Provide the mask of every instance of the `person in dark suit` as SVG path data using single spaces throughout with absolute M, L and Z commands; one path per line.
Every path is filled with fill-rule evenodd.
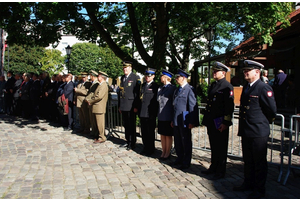
M 121 78 L 121 81 L 118 93 L 118 102 L 119 112 L 122 114 L 123 122 L 125 130 L 125 136 L 127 144 L 123 145 L 127 150 L 133 149 L 135 148 L 136 140 L 136 115 L 138 111 L 139 93 L 140 88 L 139 77 L 135 74 L 132 71 L 132 63 L 128 61 L 124 61 L 123 63 L 122 61 L 124 74 Z
M 50 112 L 51 114 L 50 107 L 50 102 L 48 97 L 49 93 L 48 93 L 51 86 L 51 81 L 48 72 L 43 72 L 42 75 L 42 81 L 39 83 L 43 84 L 41 86 L 41 92 L 40 107 L 41 113 L 40 111 L 41 117 L 43 117 L 45 119 L 49 119 L 50 117 Z
M 265 186 L 268 168 L 266 154 L 267 156 L 267 144 L 270 132 L 270 123 L 275 120 L 276 112 L 276 105 L 272 88 L 267 84 L 260 80 L 260 71 L 264 66 L 260 63 L 250 60 L 245 60 L 243 71 L 245 79 L 248 83 L 243 88 L 241 96 L 239 118 L 239 124 L 238 135 L 242 137 L 242 146 L 244 165 L 244 181 L 242 185 L 232 189 L 235 191 L 239 191 L 254 190 L 248 197 L 253 199 L 265 197 Z
M 7 77 L 8 79 L 5 85 L 4 96 L 5 106 L 5 110 L 4 112 L 10 115 L 13 113 L 13 90 L 15 82 L 16 81 L 13 75 L 13 73 L 14 72 L 10 71 L 7 73 Z
M 229 128 L 232 124 L 232 116 L 234 109 L 234 105 L 233 86 L 225 79 L 226 72 L 229 72 L 230 70 L 227 66 L 219 62 L 215 62 L 215 63 L 212 69 L 213 71 L 213 78 L 216 80 L 211 85 L 208 91 L 207 103 L 202 124 L 206 126 L 207 128 L 211 150 L 211 164 L 208 170 L 201 172 L 207 174 L 214 174 L 212 179 L 216 180 L 225 177 L 226 167 L 228 146 Z
M 39 120 L 39 103 L 41 92 L 41 88 L 40 81 L 38 79 L 38 74 L 33 74 L 32 79 L 32 84 L 30 90 L 30 98 L 31 102 L 32 114 L 31 119 L 38 122 Z
M 278 108 L 281 108 L 286 106 L 286 100 L 285 102 L 286 94 L 286 90 L 288 86 L 288 83 L 287 74 L 285 74 L 283 70 L 279 69 L 277 75 L 276 75 L 274 80 L 273 87 L 275 98 L 276 104 Z
M 176 86 L 172 85 L 171 82 L 173 74 L 172 73 L 168 71 L 163 69 L 162 72 L 160 79 L 163 84 L 164 85 L 160 87 L 158 91 L 157 100 L 159 104 L 158 115 L 158 134 L 160 134 L 161 140 L 162 149 L 162 153 L 159 159 L 162 160 L 166 160 L 170 158 L 172 145 L 173 141 L 173 129 L 171 126 L 171 122 L 173 119 L 173 115 L 174 111 L 173 106 L 173 97 Z
M 175 147 L 177 158 L 173 165 L 175 168 L 178 164 L 180 169 L 186 169 L 190 167 L 191 160 L 192 156 L 192 140 L 191 129 L 194 127 L 199 126 L 199 118 L 197 101 L 195 93 L 193 87 L 188 84 L 187 81 L 189 74 L 179 68 L 175 77 L 176 81 L 180 86 L 175 90 L 173 99 L 174 111 L 172 126 L 174 129 L 174 137 Z
M 67 123 L 67 127 L 63 130 L 67 131 L 71 131 L 73 127 L 73 101 L 74 85 L 72 81 L 72 74 L 68 73 L 66 77 L 66 85 L 64 86 L 63 93 L 64 94 L 66 99 L 68 99 L 68 103 L 69 109 L 67 117 L 68 117 Z
M 22 116 L 28 120 L 31 115 L 31 111 L 32 111 L 31 107 L 30 96 L 30 87 L 31 89 L 30 75 L 31 74 L 27 73 L 23 75 L 24 79 L 24 83 L 23 83 L 19 93 L 20 99 L 22 110 Z
M 157 95 L 158 88 L 158 84 L 154 82 L 155 73 L 155 69 L 149 68 L 147 68 L 144 75 L 145 75 L 145 79 L 146 81 L 141 85 L 140 94 L 139 119 L 140 117 L 141 127 L 142 141 L 144 146 L 142 151 L 140 153 L 143 155 L 149 156 L 154 153 L 155 149 L 155 136 L 156 120 L 158 108 Z

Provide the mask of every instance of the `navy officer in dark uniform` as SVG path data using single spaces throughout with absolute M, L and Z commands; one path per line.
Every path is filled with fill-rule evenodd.
M 264 68 L 263 64 L 249 60 L 245 60 L 243 71 L 245 79 L 248 83 L 243 88 L 241 96 L 239 118 L 239 126 L 238 135 L 242 137 L 242 145 L 244 165 L 244 181 L 242 185 L 232 189 L 235 191 L 240 191 L 252 190 L 254 191 L 247 197 L 252 199 L 265 197 L 265 185 L 267 176 L 268 168 L 266 154 L 267 156 L 267 144 L 270 132 L 270 123 L 275 119 L 276 113 L 276 105 L 272 88 L 260 80 L 260 70 Z
M 187 81 L 189 74 L 179 68 L 175 76 L 176 82 L 180 85 L 174 92 L 173 104 L 174 108 L 174 114 L 173 118 L 172 125 L 174 132 L 174 140 L 177 157 L 176 161 L 172 164 L 175 166 L 179 165 L 179 169 L 186 169 L 190 167 L 191 160 L 192 156 L 192 140 L 191 129 L 194 127 L 199 126 L 199 118 L 197 100 L 193 87 L 188 84 Z
M 132 63 L 128 61 L 122 61 L 124 75 L 121 77 L 121 81 L 118 94 L 118 103 L 119 111 L 122 115 L 125 131 L 125 137 L 127 142 L 124 146 L 128 150 L 133 149 L 135 148 L 136 140 L 136 115 L 138 111 L 139 93 L 140 88 L 139 77 L 135 74 L 132 71 Z
M 155 138 L 156 118 L 158 110 L 157 94 L 158 88 L 158 84 L 154 82 L 155 73 L 155 69 L 149 68 L 145 70 L 145 79 L 146 81 L 141 85 L 140 94 L 140 98 L 139 115 L 141 124 L 141 128 L 142 140 L 144 146 L 142 151 L 141 152 L 142 156 L 143 155 L 149 156 L 154 153 L 155 147 Z
M 206 126 L 208 132 L 211 149 L 211 164 L 208 170 L 201 172 L 207 174 L 214 174 L 213 179 L 216 180 L 225 177 L 226 167 L 228 146 L 229 128 L 232 124 L 232 116 L 234 109 L 234 105 L 233 86 L 225 79 L 226 72 L 229 72 L 230 70 L 227 66 L 219 62 L 215 62 L 215 63 L 212 69 L 213 71 L 213 78 L 216 80 L 211 85 L 208 92 L 207 106 L 206 107 L 202 124 Z

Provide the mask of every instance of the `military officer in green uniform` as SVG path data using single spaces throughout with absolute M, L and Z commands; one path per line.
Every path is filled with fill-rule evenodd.
M 90 76 L 92 83 L 85 99 L 85 101 L 87 105 L 89 104 L 88 101 L 90 101 L 94 95 L 94 94 L 96 90 L 99 85 L 98 78 L 98 72 L 91 70 L 90 72 Z M 90 134 L 93 139 L 99 139 L 97 138 L 98 134 L 98 129 L 96 121 L 93 119 L 95 119 L 94 116 L 91 106 L 88 106 L 89 112 L 90 125 L 92 128 L 92 132 Z

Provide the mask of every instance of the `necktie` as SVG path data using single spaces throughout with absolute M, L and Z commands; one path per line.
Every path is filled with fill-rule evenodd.
M 182 89 L 181 85 L 178 89 L 178 93 L 176 94 L 179 94 Z
M 245 90 L 245 94 L 249 89 L 250 87 L 250 84 L 247 84 L 247 86 Z

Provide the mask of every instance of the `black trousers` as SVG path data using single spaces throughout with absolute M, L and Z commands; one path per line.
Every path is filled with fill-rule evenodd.
M 32 114 L 31 118 L 34 120 L 38 120 L 39 118 L 39 103 L 38 99 L 34 100 L 31 100 L 31 105 L 32 103 L 31 107 L 32 105 Z
M 156 119 L 155 117 L 145 118 L 141 117 L 140 119 L 141 121 L 141 125 L 142 141 L 144 146 L 143 150 L 147 153 L 153 153 L 155 149 L 155 133 L 156 123 Z
M 225 174 L 226 172 L 227 155 L 228 147 L 229 128 L 221 132 L 215 128 L 214 124 L 213 126 L 211 126 L 207 127 L 211 149 L 211 163 L 210 170 L 211 170 L 217 173 Z
M 136 142 L 136 114 L 135 114 L 132 109 L 131 111 L 122 111 L 122 115 L 125 131 L 125 137 L 128 145 L 135 146 Z
M 72 101 L 68 101 L 69 110 L 68 115 L 68 128 L 73 128 L 73 108 L 74 106 Z
M 176 153 L 178 158 L 177 157 L 177 161 L 182 162 L 183 166 L 184 165 L 190 166 L 192 155 L 192 146 L 191 133 L 191 129 L 180 127 L 182 126 L 174 126 L 174 141 Z
M 254 187 L 254 189 L 260 192 L 264 193 L 265 191 L 265 185 L 267 177 L 268 167 L 267 160 L 266 155 L 267 157 L 267 148 L 268 136 L 264 137 L 258 137 L 254 138 L 246 137 L 242 137 L 242 148 L 243 152 L 244 168 L 244 174 L 245 178 L 244 182 L 246 185 Z

